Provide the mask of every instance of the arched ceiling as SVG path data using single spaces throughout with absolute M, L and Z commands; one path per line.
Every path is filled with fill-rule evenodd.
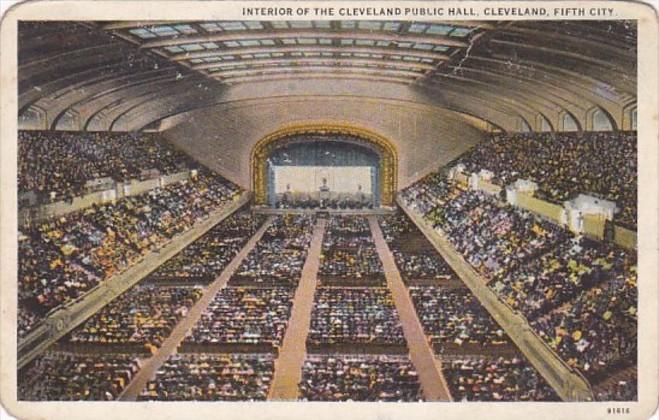
M 503 22 L 452 21 L 440 22 L 353 21 L 247 21 L 243 22 L 209 21 L 205 22 L 19 22 L 19 103 L 22 122 L 38 120 L 38 128 L 67 128 L 95 130 L 141 129 L 178 114 L 234 100 L 250 98 L 267 88 L 272 96 L 285 95 L 299 83 L 342 84 L 347 87 L 359 83 L 353 94 L 374 97 L 389 91 L 389 99 L 413 100 L 480 119 L 507 130 L 515 130 L 521 117 L 534 129 L 539 130 L 540 114 L 554 127 L 560 127 L 559 118 L 567 112 L 576 118 L 583 128 L 594 108 L 601 108 L 617 127 L 623 127 L 624 112 L 636 102 L 636 24 L 629 21 L 525 21 Z

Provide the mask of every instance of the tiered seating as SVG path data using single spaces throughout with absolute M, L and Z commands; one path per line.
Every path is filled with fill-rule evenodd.
M 210 354 L 174 354 L 160 367 L 154 381 L 150 381 L 140 395 L 138 400 L 154 400 L 177 401 L 191 400 L 208 401 L 232 401 L 265 400 L 272 382 L 274 367 L 274 357 L 269 354 L 214 355 Z
M 269 286 L 280 286 L 295 287 L 299 281 L 311 239 L 313 227 L 315 222 L 315 215 L 287 215 L 276 217 L 259 242 L 243 261 L 229 282 L 230 286 L 250 285 Z
M 454 401 L 558 401 L 559 399 L 553 390 L 531 366 L 522 359 L 517 357 L 509 358 L 500 357 L 496 358 L 458 358 L 443 361 L 442 370 L 449 386 Z
M 281 345 L 288 322 L 293 301 L 294 289 L 281 287 L 271 288 L 258 288 L 228 287 L 220 290 L 200 319 L 185 339 L 183 346 L 185 350 L 234 351 L 238 349 L 245 351 L 253 351 L 257 348 L 261 351 L 274 351 Z
M 436 354 L 443 359 L 442 368 L 453 398 L 457 400 L 502 401 L 521 401 L 558 400 L 556 394 L 526 361 L 505 333 L 475 297 L 457 277 L 443 259 L 421 233 L 403 213 L 379 218 L 386 239 L 395 256 L 397 265 L 407 283 L 410 296 L 425 333 Z M 419 278 L 418 273 L 442 273 L 431 281 L 410 281 Z M 427 258 L 411 259 L 420 253 Z M 406 269 L 411 261 L 415 262 L 414 268 Z M 448 189 L 428 189 L 434 193 Z
M 630 272 L 635 264 L 635 258 L 627 252 L 619 248 L 584 238 L 573 238 L 572 240 L 563 242 L 549 252 L 523 265 L 517 270 L 490 285 L 510 306 L 523 312 L 530 321 L 567 302 L 574 300 L 580 293 L 599 284 L 604 280 L 619 273 Z
M 240 211 L 227 218 L 175 256 L 169 260 L 148 277 L 148 282 L 158 284 L 206 284 L 212 282 L 224 269 L 243 247 L 265 220 L 262 215 L 253 215 L 248 211 Z
M 25 336 L 30 329 L 52 309 L 78 298 L 95 286 L 139 261 L 147 253 L 162 246 L 178 234 L 187 230 L 210 213 L 225 204 L 237 194 L 238 188 L 219 177 L 203 174 L 198 178 L 175 184 L 137 196 L 128 197 L 113 204 L 96 206 L 30 227 L 21 228 L 19 232 L 19 322 L 18 331 L 19 337 Z
M 392 351 L 405 350 L 405 342 L 402 327 L 389 290 L 385 288 L 344 288 L 322 287 L 317 289 L 312 313 L 310 329 L 307 342 L 308 347 L 317 351 L 348 348 L 365 352 Z
M 484 277 L 489 280 L 501 278 L 509 272 L 518 268 L 529 261 L 546 252 L 559 243 L 567 240 L 569 236 L 566 231 L 546 221 L 533 217 L 530 213 L 519 210 L 482 192 L 470 191 L 463 191 L 456 187 L 446 199 L 439 197 L 436 207 L 425 216 L 436 227 L 440 227 L 458 251 L 464 255 L 466 260 Z
M 137 352 L 149 350 L 154 351 L 170 333 L 180 319 L 186 315 L 189 309 L 200 297 L 203 290 L 199 287 L 170 287 L 136 286 L 113 301 L 79 327 L 72 331 L 67 341 L 69 346 L 77 349 L 94 347 L 100 351 L 116 351 L 124 349 L 129 349 Z
M 149 171 L 161 174 L 168 174 L 190 169 L 196 166 L 187 156 L 159 139 L 158 135 L 145 133 L 73 132 L 49 131 L 20 131 L 18 145 L 18 184 L 19 192 L 32 191 L 40 195 L 43 199 L 52 201 L 81 195 L 87 191 L 86 183 L 95 179 L 109 177 L 118 182 L 149 177 Z
M 444 283 L 455 281 L 457 277 L 446 261 L 438 255 L 434 248 L 407 216 L 400 212 L 393 215 L 383 216 L 378 219 L 386 241 L 394 257 L 398 269 L 405 284 L 437 284 L 439 280 Z
M 314 401 L 418 401 L 422 399 L 417 373 L 408 356 L 382 355 L 351 355 L 309 355 L 303 364 L 302 379 L 299 385 L 300 399 Z
M 443 354 L 452 353 L 481 354 L 486 353 L 490 354 L 507 353 L 511 352 L 511 344 L 505 333 L 478 301 L 474 295 L 465 287 L 448 288 L 436 286 L 411 286 L 409 292 L 424 330 L 436 352 Z
M 321 284 L 329 286 L 336 285 L 358 286 L 375 285 L 383 286 L 385 282 L 384 271 L 371 234 L 367 219 L 362 216 L 331 216 L 328 222 L 323 242 L 321 257 L 321 263 L 318 276 Z
M 637 376 L 635 372 L 633 374 L 629 374 L 626 378 L 613 381 L 603 386 L 599 386 L 595 391 L 595 397 L 597 401 L 635 401 L 638 399 Z M 634 372 L 636 369 L 634 366 Z
M 434 174 L 404 192 L 405 201 L 418 211 L 426 210 L 423 217 L 437 229 L 441 229 L 459 252 L 487 279 L 491 279 L 489 285 L 507 305 L 520 311 L 531 321 L 531 325 L 568 364 L 580 370 L 594 384 L 603 380 L 624 361 L 630 360 L 634 365 L 637 345 L 637 314 L 636 255 L 611 244 L 604 244 L 577 237 L 558 227 L 542 221 L 523 211 L 500 203 L 496 198 L 482 193 L 464 190 Z
M 540 334 L 559 354 L 569 364 L 578 368 L 594 382 L 606 376 L 607 372 L 622 362 L 635 364 L 637 352 L 637 281 L 635 272 L 611 278 L 599 285 L 581 293 L 576 299 L 535 320 L 531 324 Z
M 155 379 L 149 383 L 140 396 L 140 400 L 266 400 L 273 375 L 275 357 L 282 343 L 290 315 L 295 291 L 307 253 L 315 221 L 312 215 L 288 215 L 275 217 L 263 236 L 245 259 L 229 281 L 228 285 L 217 293 L 200 319 L 188 333 L 178 350 L 159 370 Z M 237 232 L 230 229 L 233 238 Z
M 477 172 L 482 169 L 493 171 L 497 184 L 504 186 L 520 178 L 533 180 L 538 183 L 541 194 L 551 200 L 561 202 L 582 193 L 595 195 L 616 202 L 622 210 L 616 217 L 619 222 L 634 227 L 636 226 L 637 180 L 637 132 L 591 132 L 589 133 L 546 133 L 495 135 L 489 140 L 479 144 L 470 152 L 460 158 L 458 162 L 465 165 L 467 172 Z
M 140 367 L 139 360 L 133 355 L 110 354 L 96 355 L 79 355 L 55 352 L 48 352 L 36 359 L 23 369 L 18 376 L 18 400 L 37 401 L 49 400 L 60 401 L 85 400 L 99 400 L 103 401 L 116 400 Z

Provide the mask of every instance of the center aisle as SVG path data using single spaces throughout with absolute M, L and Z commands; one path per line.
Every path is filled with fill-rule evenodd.
M 275 370 L 272 384 L 268 398 L 270 400 L 296 400 L 298 396 L 298 384 L 301 380 L 302 372 L 301 372 L 306 353 L 306 341 L 309 330 L 315 290 L 317 285 L 317 274 L 319 267 L 323 237 L 327 222 L 327 219 L 319 218 L 314 229 L 306 261 L 303 267 L 300 282 L 296 291 L 291 315 L 279 355 L 275 363 Z
M 271 224 L 274 216 L 270 216 L 215 280 L 206 289 L 203 295 L 190 310 L 185 318 L 180 321 L 162 345 L 144 364 L 140 370 L 133 378 L 120 397 L 120 401 L 135 401 L 149 380 L 153 380 L 158 370 L 183 340 L 187 332 L 194 326 L 219 290 L 226 285 L 234 272 L 260 239 Z
M 369 215 L 368 219 L 372 234 L 378 254 L 383 265 L 386 279 L 402 324 L 403 332 L 406 339 L 412 361 L 417 371 L 424 395 L 427 401 L 452 401 L 445 379 L 441 372 L 441 363 L 436 359 L 433 351 L 427 341 L 421 324 L 418 318 L 411 300 L 403 282 L 377 220 L 376 216 Z

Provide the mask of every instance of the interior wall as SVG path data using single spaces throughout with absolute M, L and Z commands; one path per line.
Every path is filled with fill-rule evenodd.
M 186 113 L 177 116 L 175 125 L 163 132 L 164 136 L 181 149 L 234 182 L 246 188 L 250 187 L 250 154 L 257 141 L 285 125 L 326 122 L 356 126 L 373 131 L 391 140 L 397 149 L 399 158 L 398 188 L 403 188 L 437 167 L 452 160 L 482 139 L 487 134 L 468 123 L 456 113 L 442 109 L 403 101 L 376 99 L 348 96 L 336 96 L 320 97 L 301 96 L 300 97 L 257 99 L 227 103 Z

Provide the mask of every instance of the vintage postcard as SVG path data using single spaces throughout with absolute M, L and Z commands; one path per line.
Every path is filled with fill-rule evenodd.
M 19 419 L 138 418 L 317 419 L 609 418 L 648 419 L 658 404 L 658 73 L 658 24 L 656 11 L 646 4 L 620 1 L 445 1 L 98 1 L 27 1 L 8 10 L 1 24 L 0 170 L 1 269 L 0 398 L 8 413 Z

